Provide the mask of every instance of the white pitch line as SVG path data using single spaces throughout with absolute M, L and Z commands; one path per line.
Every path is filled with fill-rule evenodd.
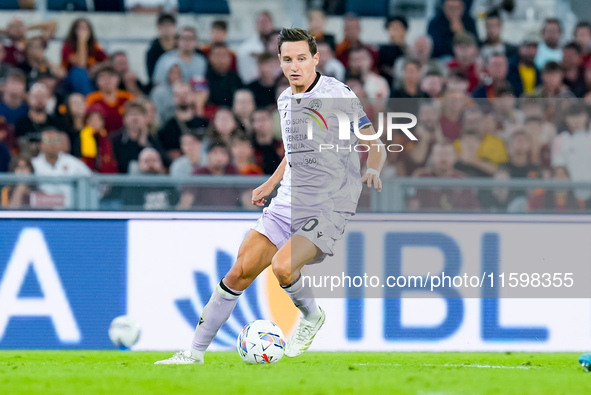
M 441 365 L 433 364 L 423 364 L 420 366 L 429 367 L 454 367 L 477 368 L 500 369 L 536 369 L 540 367 L 534 366 L 514 366 L 492 365 L 470 364 L 445 364 Z M 385 366 L 398 367 L 403 366 L 403 364 L 395 363 L 373 363 L 370 362 L 366 363 L 362 363 L 352 364 L 355 366 Z

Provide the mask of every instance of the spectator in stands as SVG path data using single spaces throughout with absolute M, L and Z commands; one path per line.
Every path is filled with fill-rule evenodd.
M 479 132 L 475 130 L 468 129 L 463 131 L 459 141 L 461 144 L 461 149 L 459 152 L 459 157 L 454 166 L 454 168 L 471 177 L 491 177 L 496 169 L 495 165 L 483 160 L 478 157 L 478 152 L 483 142 Z
M 530 161 L 531 143 L 529 135 L 523 130 L 517 130 L 512 133 L 509 140 L 509 160 L 505 165 L 506 168 L 511 178 L 539 178 L 541 174 L 540 168 Z M 520 191 L 519 194 L 525 194 L 525 191 Z
M 181 136 L 180 144 L 182 155 L 173 162 L 170 167 L 170 176 L 179 178 L 189 177 L 196 168 L 203 164 L 202 157 L 201 158 L 203 134 L 198 131 L 189 130 Z
M 17 209 L 30 208 L 30 196 L 35 187 L 30 184 L 20 183 L 14 186 L 6 186 L 0 189 L 0 202 L 2 207 L 7 208 Z M 34 173 L 34 169 L 29 156 L 24 155 L 13 156 L 10 166 L 10 172 L 19 175 L 29 175 Z
M 466 71 L 459 69 L 455 69 L 450 71 L 447 77 L 445 87 L 446 91 L 459 91 L 468 96 L 468 92 L 469 84 L 468 75 Z
M 385 27 L 387 29 L 389 37 L 389 43 L 379 46 L 378 53 L 378 68 L 380 75 L 384 77 L 389 82 L 387 83 L 391 86 L 394 79 L 394 65 L 397 59 L 404 56 L 406 52 L 406 36 L 408 29 L 408 23 L 406 18 L 402 16 L 387 16 Z
M 523 115 L 524 120 L 527 120 L 529 118 L 535 118 L 540 119 L 543 123 L 542 130 L 542 134 L 541 138 L 543 143 L 551 143 L 557 133 L 556 126 L 551 122 L 545 119 L 547 114 L 544 101 L 535 99 L 526 99 L 520 101 L 520 108 Z
M 573 35 L 574 40 L 578 43 L 581 48 L 582 52 L 582 64 L 585 65 L 591 60 L 591 23 L 584 21 L 580 21 L 576 26 Z
M 178 49 L 169 51 L 160 57 L 156 63 L 153 75 L 153 84 L 156 85 L 165 82 L 168 76 L 166 72 L 170 70 L 170 64 L 179 64 L 182 72 L 183 82 L 187 82 L 192 78 L 205 76 L 207 68 L 207 62 L 204 56 L 196 51 L 199 43 L 196 31 L 193 27 L 185 27 L 180 30 L 178 41 Z
M 503 131 L 503 135 L 505 138 L 507 134 L 510 133 L 517 128 L 520 128 L 525 118 L 521 110 L 516 105 L 517 101 L 510 87 L 506 86 L 498 89 L 496 93 L 496 98 L 490 102 L 492 102 L 492 108 L 495 117 L 500 126 Z
M 96 41 L 93 29 L 90 21 L 84 18 L 79 18 L 72 23 L 71 27 L 62 47 L 62 67 L 68 71 L 68 77 L 66 82 L 67 88 L 70 92 L 78 92 L 86 95 L 92 91 L 92 86 L 88 72 L 98 66 L 98 64 L 107 60 L 107 56 L 98 42 Z
M 101 107 L 105 116 L 105 128 L 110 133 L 123 127 L 123 116 L 126 102 L 136 99 L 131 93 L 118 89 L 120 80 L 119 75 L 115 69 L 109 65 L 105 65 L 98 70 L 96 74 L 96 81 L 98 90 L 88 95 L 86 99 L 88 107 L 96 104 Z
M 223 187 L 225 188 L 207 187 L 191 187 L 185 189 L 181 197 L 178 209 L 188 209 L 194 206 L 237 206 L 239 193 L 236 193 L 235 188 Z M 193 175 L 215 175 L 219 176 L 226 175 L 239 175 L 240 173 L 234 164 L 231 163 L 228 147 L 224 142 L 215 142 L 207 147 L 207 166 L 199 167 L 193 171 Z
M 452 45 L 455 34 L 464 32 L 472 34 L 473 37 L 477 37 L 477 32 L 475 23 L 473 19 L 466 10 L 465 4 L 463 0 L 444 0 L 442 8 L 433 19 L 429 22 L 428 29 L 428 33 L 433 42 L 433 57 L 438 58 L 450 57 L 454 56 Z
M 340 81 L 345 81 L 345 74 L 346 70 L 342 63 L 337 59 L 335 58 L 333 50 L 328 43 L 324 42 L 317 43 L 317 50 L 320 55 L 318 64 L 315 69 L 323 75 L 333 77 Z
M 86 109 L 86 104 L 84 96 L 79 93 L 73 93 L 69 95 L 66 106 L 60 106 L 60 115 L 62 119 L 60 122 L 65 128 L 65 130 L 72 142 L 85 125 Z
M 576 97 L 582 98 L 587 93 L 584 75 L 585 71 L 584 65 L 582 63 L 582 50 L 579 44 L 575 42 L 570 42 L 565 45 L 563 49 L 562 64 L 561 64 L 563 71 L 563 82 Z
M 232 163 L 236 166 L 242 175 L 263 175 L 263 170 L 255 164 L 253 159 L 254 155 L 254 150 L 250 139 L 243 133 L 235 135 L 231 142 Z
M 542 170 L 544 176 L 551 169 L 551 143 L 544 138 L 544 132 L 543 128 L 544 124 L 543 119 L 538 117 L 530 117 L 525 119 L 523 126 L 523 129 L 529 137 L 531 143 L 530 160 L 533 164 L 539 166 Z
M 508 62 L 506 57 L 501 53 L 494 53 L 489 56 L 486 66 L 486 84 L 481 86 L 475 90 L 472 96 L 475 98 L 484 98 L 493 99 L 497 97 L 497 92 L 502 88 L 506 88 L 508 85 L 507 79 L 508 69 Z
M 249 132 L 252 128 L 252 114 L 256 108 L 255 101 L 253 94 L 250 90 L 246 89 L 240 89 L 235 92 L 234 97 L 232 109 L 234 115 L 238 121 L 242 129 Z
M 0 88 L 4 85 L 9 74 L 11 74 L 12 70 L 14 70 L 13 66 L 5 62 L 5 49 L 3 44 L 0 40 Z
M 27 86 L 31 86 L 40 74 L 52 74 L 58 79 L 64 78 L 66 74 L 65 70 L 59 64 L 55 64 L 48 60 L 45 53 L 46 43 L 42 37 L 37 36 L 28 39 L 26 43 L 24 61 L 16 65 L 27 75 Z
M 486 28 L 486 35 L 485 39 L 482 43 L 480 50 L 480 55 L 484 63 L 487 64 L 491 56 L 498 54 L 504 55 L 508 59 L 510 59 L 517 55 L 518 51 L 517 47 L 511 44 L 503 42 L 501 37 L 502 27 L 501 15 L 497 9 L 486 14 L 485 26 Z
M 425 75 L 420 84 L 420 90 L 429 98 L 440 98 L 444 91 L 444 78 L 442 73 L 437 69 L 429 70 Z
M 112 173 L 117 173 L 118 168 L 114 156 L 113 147 L 111 141 L 105 128 L 105 114 L 100 106 L 92 105 L 86 111 L 84 126 L 73 141 L 72 153 L 79 158 L 94 172 L 107 174 Z
M 32 160 L 35 174 L 41 176 L 90 176 L 92 171 L 81 161 L 73 156 L 63 151 L 67 138 L 65 134 L 56 130 L 49 129 L 42 133 L 40 154 Z M 67 184 L 51 183 L 39 184 L 39 190 L 45 194 L 49 195 L 53 195 L 51 206 L 62 208 L 73 208 L 74 204 L 74 191 L 72 186 Z
M 539 70 L 535 65 L 534 60 L 537 54 L 539 39 L 536 33 L 527 33 L 523 39 L 518 49 L 518 55 L 510 60 L 507 80 L 512 87 L 516 97 L 520 97 L 523 95 L 528 95 L 534 92 L 535 88 L 541 83 L 541 78 Z
M 499 127 L 495 118 L 494 112 L 490 111 L 484 113 L 477 107 L 471 107 L 466 109 L 464 116 L 464 120 L 467 126 L 477 130 L 481 137 L 481 144 L 478 150 L 478 158 L 482 160 L 497 166 L 504 164 L 508 161 L 508 155 L 505 140 L 499 136 Z M 461 148 L 461 141 L 460 144 L 459 148 Z M 478 114 L 480 111 L 481 115 Z
M 433 146 L 436 142 L 444 139 L 439 121 L 440 114 L 438 106 L 433 102 L 425 102 L 420 105 L 417 117 L 417 124 L 413 132 L 417 137 L 416 141 L 405 139 L 400 142 L 404 148 L 401 158 L 397 163 L 397 167 L 396 174 L 400 176 L 409 176 L 417 169 L 425 166 L 430 155 Z
M 4 117 L 6 121 L 9 125 L 14 125 L 21 118 L 27 116 L 28 108 L 26 101 L 26 78 L 22 72 L 15 70 L 7 76 L 2 95 L 2 100 L 0 104 L 0 117 Z
M 566 189 L 564 190 L 536 190 L 530 197 L 528 203 L 528 211 L 544 211 L 549 212 L 572 211 L 576 211 L 585 208 L 584 203 L 576 199 L 572 189 Z M 555 167 L 552 171 L 552 179 L 562 181 L 570 180 L 568 170 L 564 167 Z
M 130 11 L 140 14 L 148 14 L 161 13 L 165 9 L 178 9 L 178 0 L 164 0 L 166 1 L 158 0 L 123 0 L 125 8 Z M 124 11 L 117 6 L 113 5 L 111 7 L 116 8 L 112 11 Z
M 134 172 L 133 166 L 130 166 L 131 162 L 137 161 L 139 154 L 144 148 L 149 147 L 155 148 L 163 159 L 163 163 L 167 163 L 166 155 L 158 138 L 153 135 L 149 134 L 145 107 L 140 102 L 130 101 L 125 104 L 124 127 L 116 132 L 112 137 L 112 142 L 115 160 L 117 162 L 118 172 L 123 173 Z
M 480 65 L 478 55 L 478 48 L 476 45 L 475 37 L 468 33 L 463 32 L 455 34 L 453 41 L 453 46 L 454 58 L 446 65 L 450 71 L 457 70 L 463 71 L 467 75 L 469 84 L 468 89 L 468 93 L 472 93 L 479 83 L 480 73 Z
M 448 90 L 444 96 L 442 102 L 442 111 L 440 119 L 440 123 L 443 136 L 452 142 L 460 137 L 461 127 L 461 116 L 467 102 L 467 98 L 464 92 L 456 90 Z
M 210 30 L 210 42 L 202 47 L 201 51 L 207 59 L 210 53 L 211 45 L 217 43 L 227 43 L 227 33 L 228 25 L 226 21 L 221 20 L 217 20 L 212 23 Z M 237 57 L 234 51 L 230 50 L 231 55 L 232 59 L 230 69 L 233 71 L 237 71 Z
M 183 80 L 182 71 L 180 67 L 180 59 L 175 62 L 170 64 L 169 68 L 166 72 L 167 78 L 164 82 L 159 84 L 152 89 L 150 96 L 156 107 L 161 122 L 165 123 L 174 116 L 175 108 L 173 87 L 177 82 L 181 82 Z
M 155 135 L 160 129 L 161 125 L 160 121 L 155 104 L 150 100 L 141 97 L 138 101 L 143 104 L 146 110 L 146 116 L 148 127 L 149 133 Z
M 391 91 L 390 97 L 395 98 L 420 98 L 425 96 L 420 90 L 419 84 L 420 78 L 420 72 L 421 66 L 419 62 L 411 59 L 406 61 L 404 69 L 403 79 L 403 83 L 402 88 Z
M 59 82 L 57 77 L 50 71 L 37 74 L 36 78 L 31 82 L 36 83 L 40 83 L 46 86 L 48 90 L 49 94 L 49 98 L 47 104 L 46 109 L 48 113 L 55 114 L 59 112 L 59 109 L 62 104 L 65 103 L 66 98 L 63 93 L 61 86 L 57 86 Z
M 15 125 L 15 134 L 18 139 L 21 150 L 26 152 L 31 156 L 36 156 L 39 151 L 39 145 L 41 141 L 42 132 L 47 129 L 64 130 L 65 127 L 58 118 L 46 112 L 46 107 L 49 96 L 48 88 L 44 85 L 39 83 L 33 85 L 28 96 L 28 112 L 26 116 L 18 120 Z
M 358 17 L 351 14 L 345 17 L 344 26 L 344 38 L 342 42 L 337 45 L 335 53 L 338 60 L 347 68 L 349 68 L 350 56 L 351 50 L 359 48 L 365 48 L 371 58 L 372 70 L 377 73 L 378 57 L 378 52 L 371 46 L 363 43 L 360 38 L 361 30 L 360 22 Z
M 143 96 L 148 90 L 146 86 L 139 80 L 136 73 L 130 70 L 127 54 L 123 51 L 118 51 L 113 53 L 110 57 L 111 62 L 113 67 L 119 75 L 120 83 L 118 88 L 121 90 L 126 91 L 139 98 Z
M 257 109 L 253 114 L 253 146 L 255 154 L 255 162 L 259 167 L 263 169 L 264 174 L 273 174 L 283 158 L 284 150 L 282 141 L 273 137 L 273 120 L 270 112 L 266 109 Z
M 158 138 L 167 153 L 168 157 L 174 160 L 181 156 L 180 147 L 180 136 L 190 130 L 204 134 L 209 122 L 205 119 L 195 114 L 193 99 L 190 85 L 183 82 L 177 82 L 173 87 L 174 102 L 175 108 L 174 116 L 168 120 L 158 132 Z
M 209 86 L 209 102 L 214 105 L 221 106 L 232 106 L 234 92 L 243 87 L 242 81 L 236 72 L 230 70 L 231 60 L 231 56 L 230 51 L 226 44 L 218 43 L 211 46 L 209 58 L 209 65 L 206 76 Z
M 171 51 L 177 47 L 176 23 L 176 19 L 173 14 L 163 13 L 158 16 L 157 23 L 158 37 L 153 40 L 146 54 L 146 66 L 150 84 L 151 86 L 153 83 L 153 75 L 156 64 L 159 58 L 166 52 Z
M 361 81 L 369 99 L 383 99 L 389 97 L 390 93 L 390 89 L 386 79 L 373 71 L 373 61 L 371 53 L 364 47 L 361 46 L 350 49 L 349 54 L 349 71 L 354 75 L 359 77 Z
M 406 60 L 411 59 L 419 62 L 421 66 L 421 75 L 424 76 L 431 71 L 438 71 L 443 77 L 443 72 L 447 70 L 446 66 L 441 64 L 438 60 L 431 58 L 432 46 L 432 42 L 429 36 L 419 36 L 414 40 L 413 45 L 409 48 L 405 57 L 398 57 L 394 64 L 394 78 L 392 84 L 393 87 L 397 88 L 401 86 L 403 82 L 402 76 Z
M 6 144 L 0 141 L 0 173 L 7 172 L 9 169 L 9 167 L 11 159 L 9 148 Z
M 25 60 L 25 51 L 26 35 L 27 31 L 40 30 L 40 36 L 46 45 L 54 35 L 57 28 L 57 21 L 46 21 L 37 23 L 29 26 L 25 26 L 22 20 L 17 17 L 13 17 L 9 23 L 6 32 L 7 36 L 4 38 L 3 43 L 5 50 L 5 61 L 9 64 L 16 67 L 19 64 Z
M 278 66 L 278 59 L 269 53 L 265 52 L 258 57 L 257 61 L 259 78 L 245 87 L 253 93 L 257 107 L 264 107 L 276 105 L 275 93 L 276 85 L 276 70 Z
M 448 188 L 442 189 L 430 189 L 418 189 L 415 195 L 411 197 L 408 203 L 410 209 L 416 210 L 420 209 L 425 210 L 450 211 L 460 209 L 478 209 L 478 201 L 473 191 Z M 453 145 L 445 141 L 434 144 L 430 157 L 430 166 L 418 169 L 413 173 L 413 177 L 446 178 L 463 178 L 467 176 L 454 168 L 457 158 Z
M 591 143 L 591 131 L 589 125 L 589 116 L 588 111 L 583 103 L 578 102 L 573 104 L 567 109 L 566 118 L 566 122 L 569 130 L 561 133 L 555 138 L 552 144 L 551 161 L 553 167 L 565 167 L 573 181 L 582 182 L 587 182 L 591 181 Z M 575 195 L 579 200 L 584 201 L 587 208 L 591 208 L 591 189 L 575 190 Z
M 169 210 L 175 207 L 178 201 L 178 192 L 174 186 L 156 185 L 151 185 L 147 186 L 137 186 L 131 187 L 127 186 L 120 189 L 120 198 L 124 206 L 135 209 L 140 208 L 144 210 Z M 138 157 L 138 172 L 142 175 L 160 175 L 165 174 L 165 169 L 163 165 L 161 157 L 158 151 L 151 147 L 146 147 L 141 150 Z
M 336 43 L 334 35 L 325 33 L 326 18 L 323 11 L 319 9 L 315 9 L 308 12 L 308 29 L 311 35 L 315 38 L 317 43 L 326 43 L 333 51 L 336 47 Z
M 574 95 L 563 82 L 564 75 L 561 66 L 557 63 L 553 61 L 549 61 L 545 65 L 542 71 L 542 84 L 535 89 L 528 97 L 537 98 L 565 98 L 574 97 Z
M 231 146 L 231 141 L 236 135 L 244 133 L 234 115 L 228 107 L 220 107 L 216 113 L 206 133 L 206 138 L 204 142 L 206 147 L 216 142 L 222 142 L 229 147 Z
M 495 188 L 483 190 L 479 195 L 479 200 L 481 208 L 492 212 L 523 211 L 516 208 L 514 210 L 511 204 L 514 198 L 510 192 L 509 188 L 504 188 L 495 187 Z M 506 180 L 510 178 L 510 175 L 505 167 L 502 166 L 497 169 L 493 175 L 494 180 Z
M 560 21 L 555 18 L 549 18 L 545 20 L 542 32 L 542 37 L 543 41 L 539 44 L 537 54 L 535 58 L 535 64 L 538 69 L 543 69 L 548 62 L 560 62 L 562 59 L 562 50 L 561 46 L 562 28 Z
M 242 42 L 237 51 L 238 63 L 238 74 L 241 79 L 246 85 L 258 78 L 257 57 L 266 51 L 267 46 L 267 42 L 274 29 L 273 21 L 271 15 L 268 11 L 264 11 L 258 14 L 256 21 L 256 34 Z

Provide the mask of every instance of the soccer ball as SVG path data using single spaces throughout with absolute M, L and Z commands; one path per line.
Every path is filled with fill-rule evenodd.
M 280 328 L 275 324 L 267 320 L 256 320 L 245 326 L 239 335 L 237 341 L 237 351 L 244 362 L 251 364 L 259 364 L 276 363 L 283 357 L 285 349 L 285 343 L 284 336 Z
M 118 316 L 111 323 L 108 331 L 109 337 L 113 344 L 121 349 L 128 349 L 138 342 L 141 332 L 139 324 L 129 316 Z

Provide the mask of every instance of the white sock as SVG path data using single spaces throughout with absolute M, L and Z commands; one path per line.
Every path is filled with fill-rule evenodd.
M 194 334 L 191 347 L 191 357 L 202 360 L 206 350 L 213 340 L 221 326 L 228 320 L 232 313 L 242 292 L 231 289 L 224 284 L 222 279 L 214 291 L 208 303 L 204 308 Z
M 311 322 L 315 322 L 321 317 L 321 311 L 317 305 L 314 295 L 313 290 L 311 286 L 304 286 L 301 273 L 297 280 L 288 286 L 282 286 L 292 300 L 295 306 L 302 312 L 304 319 Z

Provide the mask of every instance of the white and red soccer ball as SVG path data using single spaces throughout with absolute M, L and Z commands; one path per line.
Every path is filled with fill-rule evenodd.
M 237 351 L 244 362 L 251 364 L 261 364 L 276 363 L 283 357 L 286 345 L 282 331 L 277 325 L 267 320 L 256 320 L 245 326 L 239 335 L 237 341 Z

